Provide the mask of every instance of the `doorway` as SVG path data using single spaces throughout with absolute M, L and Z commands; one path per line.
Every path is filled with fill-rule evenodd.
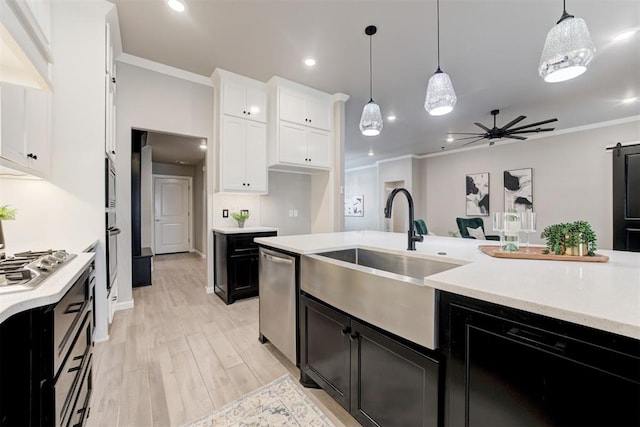
M 391 219 L 385 219 L 384 231 L 391 232 L 406 232 L 408 229 L 408 225 L 406 222 L 408 216 L 406 203 L 394 203 L 392 210 L 392 215 Z M 395 189 L 404 187 L 405 183 L 404 179 L 397 181 L 389 181 L 384 183 L 385 195 L 383 202 L 384 205 L 390 193 Z
M 613 250 L 640 252 L 640 145 L 623 146 L 619 144 L 613 151 Z
M 181 176 L 153 175 L 154 207 L 154 254 L 163 254 L 190 251 L 193 232 L 192 215 L 193 207 L 191 191 L 193 187 L 191 177 Z

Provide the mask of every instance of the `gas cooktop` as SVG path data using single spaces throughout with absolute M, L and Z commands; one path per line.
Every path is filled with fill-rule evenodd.
M 35 288 L 59 269 L 66 263 L 75 257 L 75 254 L 70 254 L 64 250 L 49 250 L 45 251 L 35 252 L 30 251 L 17 253 L 12 257 L 0 259 L 0 294 L 10 293 L 31 290 Z

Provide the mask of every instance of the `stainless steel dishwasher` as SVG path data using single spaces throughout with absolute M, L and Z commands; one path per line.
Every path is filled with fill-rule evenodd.
M 269 341 L 293 363 L 296 364 L 296 314 L 295 257 L 261 247 L 259 261 L 259 325 L 261 342 Z

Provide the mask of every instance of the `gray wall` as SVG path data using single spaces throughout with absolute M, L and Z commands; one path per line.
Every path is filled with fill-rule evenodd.
M 188 176 L 193 178 L 195 175 L 195 171 L 194 166 L 190 165 L 184 165 L 163 163 L 153 162 L 152 166 L 153 174 L 169 175 L 180 176 Z
M 194 178 L 193 182 L 194 206 L 194 249 L 203 254 L 205 253 L 206 235 L 205 219 L 206 217 L 205 203 L 206 197 L 206 189 L 205 185 L 206 179 L 206 170 L 204 170 L 204 160 L 195 166 L 194 167 Z
M 490 212 L 503 211 L 503 170 L 533 167 L 533 196 L 534 210 L 537 214 L 539 230 L 550 224 L 584 219 L 591 223 L 598 237 L 598 246 L 605 249 L 612 247 L 612 165 L 611 152 L 604 149 L 609 144 L 640 140 L 640 121 L 626 123 L 520 142 L 431 157 L 422 160 L 426 173 L 427 224 L 437 235 L 446 235 L 449 230 L 458 230 L 454 219 L 458 216 L 465 216 L 465 175 L 471 173 L 490 172 Z M 539 236 L 540 232 L 531 233 L 531 242 L 542 242 Z M 492 230 L 491 217 L 485 217 L 485 230 Z
M 345 199 L 353 196 L 364 195 L 364 217 L 353 217 L 345 216 L 345 231 L 364 230 L 379 230 L 379 219 L 382 215 L 379 206 L 381 206 L 378 200 L 379 197 L 377 184 L 378 180 L 377 175 L 377 167 L 374 166 L 366 168 L 345 171 L 345 189 L 344 193 Z
M 311 214 L 310 210 L 311 176 L 306 174 L 289 173 L 269 171 L 269 194 L 260 197 L 261 213 L 261 224 L 278 228 L 278 235 L 307 234 L 311 232 Z M 298 217 L 289 217 L 289 210 L 298 210 Z

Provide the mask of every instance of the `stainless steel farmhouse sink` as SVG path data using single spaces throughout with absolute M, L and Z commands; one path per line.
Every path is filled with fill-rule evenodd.
M 300 270 L 301 290 L 351 315 L 427 348 L 434 349 L 436 344 L 435 323 L 435 290 L 423 284 L 424 277 L 459 266 L 453 263 L 368 249 L 354 248 L 302 256 Z

